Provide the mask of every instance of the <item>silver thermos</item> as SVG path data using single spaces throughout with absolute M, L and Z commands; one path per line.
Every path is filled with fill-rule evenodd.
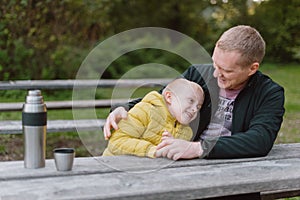
M 25 104 L 23 106 L 22 119 L 22 123 L 24 139 L 24 164 L 25 168 L 40 168 L 45 167 L 46 140 L 47 120 L 47 110 L 40 90 L 30 90 L 27 95 Z

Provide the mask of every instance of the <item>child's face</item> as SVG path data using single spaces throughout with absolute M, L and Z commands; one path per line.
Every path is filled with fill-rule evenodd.
M 201 107 L 203 102 L 203 98 L 202 93 L 199 92 L 199 90 L 193 90 L 191 87 L 190 89 L 175 93 L 177 94 L 171 93 L 171 98 L 170 105 L 169 110 L 170 108 L 170 113 L 176 118 L 178 122 L 182 124 L 187 125 L 196 118 L 197 114 Z

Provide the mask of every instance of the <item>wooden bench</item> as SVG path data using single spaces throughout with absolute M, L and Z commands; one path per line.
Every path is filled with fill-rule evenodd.
M 75 158 L 73 170 L 68 172 L 57 172 L 53 160 L 46 160 L 46 168 L 34 169 L 25 169 L 22 161 L 0 162 L 0 199 L 71 199 L 75 200 L 80 199 L 156 199 L 214 199 L 267 200 L 300 195 L 300 144 L 276 144 L 268 156 L 256 158 L 211 160 L 200 159 L 173 161 L 161 158 L 153 159 L 130 156 Z
M 112 88 L 118 85 L 118 87 L 130 88 L 135 87 L 142 87 L 147 88 L 160 87 L 168 83 L 172 79 L 127 79 L 119 80 L 109 79 L 105 80 L 35 80 L 21 81 L 23 80 L 15 81 L 0 81 L 0 90 L 27 90 L 40 89 L 43 94 L 43 90 L 64 90 L 62 89 L 72 90 L 75 85 L 77 89 L 96 88 Z M 45 98 L 45 102 L 47 106 L 47 110 L 74 109 L 93 108 L 109 108 L 114 105 L 123 104 L 128 101 L 124 99 L 109 99 L 65 101 L 47 101 Z M 94 120 L 61 120 L 57 119 L 55 120 L 48 120 L 47 125 L 47 132 L 65 132 L 74 131 L 78 128 L 83 131 L 99 130 L 104 125 L 104 119 Z M 20 120 L 5 120 L 0 122 L 0 134 L 18 134 L 22 133 L 22 125 Z M 0 102 L 0 112 L 20 111 L 21 113 L 24 102 Z

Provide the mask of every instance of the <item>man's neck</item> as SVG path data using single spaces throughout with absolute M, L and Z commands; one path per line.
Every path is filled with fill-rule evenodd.
M 243 88 L 235 90 L 226 89 L 222 89 L 221 87 L 219 95 L 226 98 L 231 99 L 235 99 L 239 93 Z

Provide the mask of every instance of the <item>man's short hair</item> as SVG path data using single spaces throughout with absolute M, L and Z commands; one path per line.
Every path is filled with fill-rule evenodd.
M 241 60 L 239 64 L 242 66 L 248 66 L 253 63 L 256 62 L 261 63 L 264 57 L 265 53 L 265 42 L 258 31 L 255 29 L 249 26 L 243 25 L 239 25 L 229 29 L 223 33 L 218 41 L 217 40 L 216 47 L 217 47 L 222 50 L 227 51 L 236 51 L 240 53 L 241 55 Z

